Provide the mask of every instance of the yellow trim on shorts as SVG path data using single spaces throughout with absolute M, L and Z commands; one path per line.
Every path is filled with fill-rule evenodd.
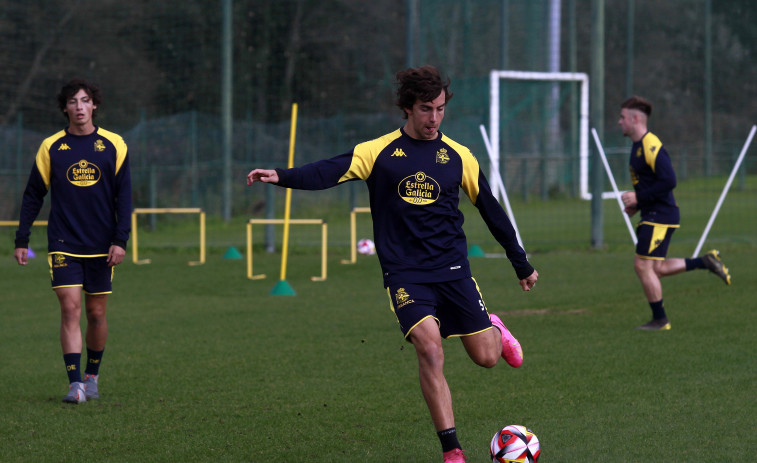
M 449 335 L 448 338 L 457 337 L 462 337 L 475 335 L 492 329 L 494 327 L 492 324 L 492 326 L 476 332 L 463 334 L 457 334 Z
M 438 327 L 440 327 L 440 323 L 439 319 L 431 315 L 427 315 L 416 323 L 416 324 L 409 328 L 407 334 L 403 338 L 407 340 L 409 335 L 411 334 L 412 330 L 425 320 L 429 318 L 433 318 L 436 322 Z
M 90 254 L 84 255 L 58 251 L 53 251 L 48 253 L 48 256 L 51 256 L 55 254 L 59 254 L 64 255 L 81 258 L 107 257 L 109 255 L 107 254 Z
M 83 287 L 83 284 L 76 284 L 72 285 L 67 285 L 53 286 L 50 288 L 54 290 L 57 289 L 73 287 Z

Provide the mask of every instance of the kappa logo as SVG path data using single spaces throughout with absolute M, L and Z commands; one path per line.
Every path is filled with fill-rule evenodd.
M 450 159 L 449 154 L 448 156 L 447 151 L 445 148 L 441 148 L 436 154 L 436 163 L 442 164 L 446 164 Z
M 641 147 L 639 147 L 636 152 L 636 157 L 641 157 L 642 155 L 642 151 Z
M 102 140 L 100 139 L 99 139 L 95 141 L 94 146 L 94 150 L 97 152 L 101 152 L 105 150 L 106 148 Z
M 650 149 L 651 152 L 654 153 L 657 151 L 657 147 L 656 146 L 652 146 Z
M 394 157 L 407 157 L 403 150 L 401 148 L 397 148 L 393 153 L 391 156 Z
M 59 147 L 58 149 L 59 151 L 64 150 L 71 150 L 71 149 L 66 143 L 62 143 Z

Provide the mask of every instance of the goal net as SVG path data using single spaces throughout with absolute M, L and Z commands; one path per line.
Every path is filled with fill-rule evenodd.
M 538 195 L 545 199 L 556 196 L 578 196 L 584 199 L 591 199 L 588 187 L 589 125 L 589 79 L 585 73 L 530 72 L 505 70 L 493 70 L 490 74 L 490 123 L 489 130 L 491 147 L 490 178 L 501 177 L 511 196 L 522 196 L 525 200 L 530 195 Z

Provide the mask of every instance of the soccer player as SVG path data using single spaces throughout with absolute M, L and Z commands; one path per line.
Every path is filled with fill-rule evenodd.
M 69 381 L 69 391 L 62 401 L 76 404 L 99 397 L 98 387 L 99 369 L 105 347 L 108 331 L 106 316 L 107 297 L 112 291 L 113 268 L 123 261 L 130 230 L 131 198 L 131 183 L 127 146 L 120 136 L 94 125 L 95 113 L 102 100 L 98 86 L 80 79 L 73 79 L 64 85 L 57 97 L 59 108 L 68 121 L 67 127 L 43 141 L 37 153 L 23 197 L 18 230 L 16 234 L 14 256 L 19 265 L 27 265 L 30 229 L 40 210 L 47 192 L 51 191 L 51 204 L 48 225 L 48 257 L 52 287 L 58 298 L 61 314 L 60 338 L 65 366 Z M 82 290 L 85 294 L 87 363 L 83 379 L 80 368 L 83 344 L 80 325 Z
M 652 112 L 652 105 L 645 99 L 635 96 L 621 103 L 621 114 L 618 122 L 624 135 L 633 141 L 630 157 L 630 170 L 634 191 L 624 192 L 622 198 L 626 213 L 630 216 L 641 210 L 641 219 L 636 229 L 637 239 L 634 267 L 652 311 L 652 320 L 638 327 L 643 330 L 669 330 L 671 326 L 664 307 L 660 278 L 696 269 L 707 269 L 721 278 L 727 284 L 732 283 L 728 269 L 721 262 L 718 250 L 712 250 L 698 258 L 666 258 L 669 244 L 673 233 L 679 226 L 679 210 L 673 194 L 676 183 L 676 178 L 669 155 L 659 138 L 647 130 L 648 119 Z
M 397 104 L 407 120 L 403 127 L 376 139 L 359 144 L 347 153 L 292 169 L 254 169 L 247 176 L 248 186 L 259 181 L 289 188 L 315 190 L 329 188 L 347 181 L 364 180 L 368 186 L 376 249 L 391 306 L 406 340 L 414 345 L 418 361 L 420 386 L 440 441 L 445 462 L 463 462 L 465 457 L 457 437 L 450 390 L 443 372 L 444 358 L 442 338 L 459 337 L 469 356 L 476 364 L 488 368 L 494 367 L 501 356 L 513 367 L 519 367 L 524 359 L 521 346 L 497 316 L 489 313 L 469 266 L 466 238 L 462 228 L 464 218 L 458 206 L 460 188 L 475 206 L 492 234 L 505 250 L 524 291 L 530 291 L 539 277 L 519 245 L 512 224 L 494 195 L 476 159 L 466 147 L 454 141 L 439 131 L 450 98 L 449 83 L 433 66 L 406 69 L 397 74 Z

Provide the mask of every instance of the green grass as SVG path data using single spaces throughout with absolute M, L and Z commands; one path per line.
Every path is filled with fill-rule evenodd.
M 287 277 L 297 296 L 270 296 L 275 279 L 247 281 L 243 260 L 222 260 L 219 253 L 210 255 L 206 266 L 188 267 L 193 254 L 153 250 L 153 265 L 137 266 L 127 262 L 118 268 L 109 307 L 110 337 L 101 373 L 102 400 L 73 407 L 59 402 L 65 391 L 65 375 L 59 349 L 57 301 L 47 287 L 46 262 L 39 258 L 23 269 L 7 258 L 0 263 L 4 358 L 0 437 L 5 461 L 54 462 L 84 460 L 120 462 L 213 461 L 438 461 L 440 449 L 419 389 L 413 347 L 404 343 L 381 287 L 377 259 L 363 256 L 353 267 L 337 264 L 341 256 L 331 255 L 327 282 L 308 281 L 319 270 L 317 254 L 293 254 Z M 754 435 L 756 362 L 755 315 L 751 292 L 757 286 L 756 247 L 728 243 L 721 250 L 735 277 L 731 288 L 702 271 L 665 280 L 666 305 L 674 328 L 669 332 L 642 332 L 632 329 L 650 316 L 631 266 L 630 249 L 620 252 L 562 251 L 531 256 L 542 277 L 532 293 L 521 293 L 508 262 L 502 259 L 472 259 L 473 268 L 491 311 L 501 314 L 525 347 L 526 362 L 517 371 L 502 363 L 490 371 L 477 367 L 467 358 L 459 341 L 446 341 L 446 373 L 452 390 L 459 434 L 471 462 L 486 462 L 488 441 L 499 426 L 525 423 L 542 439 L 543 462 L 600 461 L 709 461 L 749 461 L 757 445 Z M 256 271 L 278 276 L 279 255 L 257 254 Z
M 58 339 L 58 303 L 49 287 L 47 263 L 42 255 L 22 269 L 11 258 L 12 229 L 4 229 L 0 265 L 0 335 L 4 351 L 0 377 L 7 397 L 0 405 L 0 445 L 3 462 L 62 462 L 91 460 L 109 462 L 233 462 L 364 461 L 439 462 L 440 448 L 418 385 L 414 348 L 404 342 L 387 300 L 376 258 L 360 256 L 356 265 L 338 264 L 348 253 L 348 216 L 316 207 L 306 215 L 329 219 L 329 268 L 326 282 L 311 282 L 308 277 L 320 274 L 318 227 L 293 229 L 287 278 L 297 296 L 270 296 L 279 274 L 280 254 L 265 254 L 256 240 L 255 273 L 268 273 L 268 280 L 247 280 L 244 260 L 221 259 L 228 245 L 244 250 L 244 219 L 225 223 L 209 218 L 207 264 L 192 268 L 186 263 L 197 258 L 197 219 L 159 221 L 156 231 L 140 230 L 140 257 L 152 258 L 152 265 L 133 265 L 130 257 L 118 269 L 108 311 L 110 335 L 101 373 L 101 400 L 75 406 L 60 403 L 67 385 Z M 734 277 L 730 288 L 703 270 L 663 280 L 666 305 L 674 329 L 669 332 L 641 332 L 634 329 L 651 315 L 633 270 L 631 241 L 614 203 L 605 203 L 605 250 L 590 250 L 587 224 L 589 203 L 567 200 L 513 204 L 520 228 L 540 280 L 532 293 L 521 293 L 508 260 L 472 258 L 473 270 L 491 311 L 500 314 L 524 345 L 526 363 L 516 370 L 503 363 L 488 371 L 472 364 L 458 340 L 445 341 L 446 373 L 452 391 L 459 436 L 471 462 L 486 462 L 489 440 L 497 429 L 508 424 L 527 424 L 541 439 L 544 462 L 751 461 L 755 454 L 757 318 L 752 294 L 757 285 L 757 243 L 754 232 L 755 202 L 749 189 L 729 197 L 704 249 L 717 245 Z M 670 256 L 690 256 L 717 198 L 713 185 L 692 182 L 678 197 L 685 215 L 681 230 L 673 238 Z M 469 240 L 492 253 L 501 252 L 465 200 Z M 44 254 L 44 233 L 34 232 L 31 247 Z M 358 219 L 361 237 L 370 234 L 370 220 L 363 214 Z M 692 205 L 707 202 L 698 213 Z

